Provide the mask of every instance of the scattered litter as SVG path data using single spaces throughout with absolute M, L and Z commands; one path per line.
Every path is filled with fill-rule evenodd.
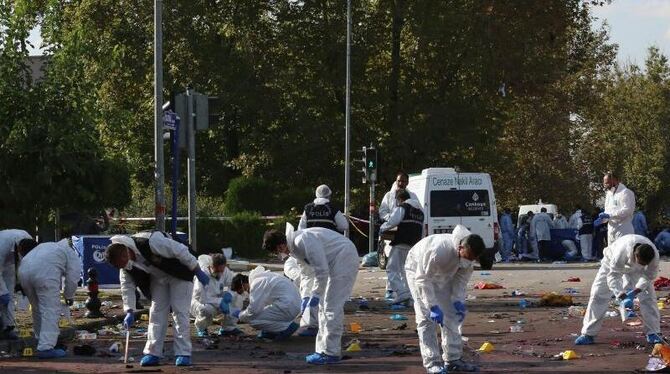
M 658 309 L 664 309 L 665 307 L 665 302 L 663 301 L 658 301 L 657 304 Z
M 481 346 L 478 351 L 485 353 L 488 353 L 493 351 L 494 349 L 494 347 L 492 343 L 488 342 L 484 342 Z
M 143 321 L 148 321 L 149 319 L 149 315 L 147 314 L 142 314 L 140 318 Z
M 659 344 L 655 344 L 651 355 L 655 357 L 659 357 L 663 360 L 666 365 L 670 365 L 670 346 L 664 344 L 658 343 Z
M 462 341 L 467 343 L 469 341 L 469 337 L 463 336 L 462 337 Z
M 504 287 L 500 285 L 493 283 L 481 282 L 477 282 L 479 283 L 475 284 L 474 289 L 481 289 L 479 290 L 488 289 L 503 289 Z
M 467 295 L 466 298 L 467 302 L 468 301 L 476 300 L 478 298 L 474 295 Z
M 407 323 L 404 323 L 400 325 L 393 328 L 393 330 L 405 330 L 407 327 Z
M 398 303 L 399 304 L 392 304 L 390 307 L 390 309 L 396 311 L 408 309 L 406 308 L 408 307 L 402 304 Z
M 553 262 L 551 263 L 553 264 L 567 264 L 567 261 L 555 261 Z
M 523 332 L 523 328 L 521 325 L 515 324 L 516 325 L 511 325 L 509 329 L 511 333 L 518 333 Z
M 564 282 L 581 282 L 581 279 L 578 277 L 570 277 Z
M 618 316 L 618 312 L 616 311 L 610 311 L 606 312 L 606 317 L 608 317 L 613 318 Z
M 654 281 L 654 287 L 656 291 L 665 290 L 670 290 L 670 278 L 660 277 Z
M 626 325 L 635 327 L 637 326 L 641 326 L 642 324 L 642 322 L 640 321 L 630 321 L 632 322 L 627 322 Z
M 130 362 L 134 362 L 134 357 L 130 356 L 129 356 L 127 361 Z M 119 361 L 124 361 L 124 357 L 122 355 L 120 358 L 119 356 Z M 131 365 L 127 365 L 127 367 L 129 366 Z
M 558 355 L 554 357 L 560 357 L 564 360 L 570 360 L 580 358 L 580 357 L 575 351 L 571 350 L 567 350 L 561 353 Z
M 521 299 L 519 302 L 519 306 L 521 309 L 525 309 L 528 305 L 528 303 L 526 299 Z
M 30 337 L 32 333 L 31 330 L 25 328 L 21 328 L 20 330 L 19 328 L 19 337 L 22 338 L 28 338 Z
M 572 296 L 566 295 L 560 295 L 553 292 L 542 295 L 540 302 L 540 305 L 547 306 L 569 306 L 573 304 Z
M 106 307 L 110 307 L 114 304 L 110 301 L 103 301 L 101 304 L 101 306 Z
M 83 340 L 96 340 L 97 338 L 97 334 L 95 333 L 90 333 L 85 331 L 83 332 L 78 334 L 77 337 L 78 339 Z
M 484 276 L 488 276 L 492 274 L 489 272 L 480 272 L 480 275 Z
M 361 264 L 364 267 L 374 267 L 378 266 L 378 253 L 376 252 L 372 252 L 363 256 Z
M 586 310 L 583 306 L 570 306 L 568 309 L 568 315 L 574 317 L 582 318 L 585 314 Z
M 347 347 L 346 352 L 359 352 L 363 349 L 361 349 L 359 341 L 355 340 Z
M 574 288 L 565 288 L 564 291 L 566 294 L 571 295 L 579 294 L 579 290 L 578 290 Z
M 27 347 L 23 349 L 22 354 L 23 357 L 32 357 L 33 355 L 33 349 L 31 347 Z
M 119 342 L 114 342 L 109 348 L 109 352 L 112 353 L 117 353 L 119 352 L 119 348 L 120 344 Z
M 363 298 L 359 302 L 359 310 L 369 310 L 370 308 L 367 300 Z
M 489 320 L 486 322 L 490 323 L 494 323 L 497 321 L 493 320 Z
M 389 317 L 391 318 L 389 319 L 398 321 L 402 320 L 406 320 L 408 319 L 407 317 L 400 314 L 394 314 Z
M 362 326 L 357 322 L 354 322 L 350 323 L 350 328 L 352 333 L 360 333 L 362 330 Z
M 666 368 L 667 366 L 663 360 L 663 359 L 656 357 L 650 357 L 647 365 L 645 368 L 646 371 L 653 372 L 660 371 Z
M 525 294 L 525 293 L 517 289 L 516 289 L 512 291 L 511 296 L 524 296 Z
M 84 345 L 78 345 L 74 347 L 73 348 L 73 352 L 75 355 L 84 356 L 92 356 L 96 353 L 96 349 L 92 346 L 87 344 L 82 344 Z

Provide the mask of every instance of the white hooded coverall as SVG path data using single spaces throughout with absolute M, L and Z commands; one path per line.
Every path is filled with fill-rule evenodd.
M 437 372 L 444 366 L 444 362 L 461 359 L 462 354 L 462 339 L 457 315 L 453 305 L 456 300 L 465 303 L 467 283 L 473 273 L 473 263 L 460 257 L 458 249 L 461 240 L 471 233 L 463 226 L 457 225 L 452 234 L 433 234 L 421 240 L 410 250 L 405 267 L 408 282 L 414 301 L 414 308 L 421 353 L 424 367 L 430 372 Z M 444 314 L 442 330 L 442 347 L 444 351 L 441 358 L 439 344 L 437 338 L 437 324 L 430 319 L 430 307 L 438 305 Z
M 61 303 L 60 298 L 61 283 L 64 285 L 63 293 L 64 299 L 73 299 L 82 270 L 81 262 L 76 251 L 67 239 L 56 242 L 49 242 L 38 245 L 22 259 L 18 270 L 20 282 L 24 293 L 30 302 L 32 310 L 34 336 L 39 340 L 37 350 L 42 351 L 53 349 L 57 342 L 59 334 L 59 318 L 65 304 Z
M 315 279 L 314 274 L 314 270 L 309 266 L 301 266 L 299 262 L 293 257 L 288 256 L 284 264 L 284 274 L 293 281 L 295 285 L 299 290 L 301 299 L 310 297 L 314 288 Z M 318 329 L 318 307 L 309 308 L 309 311 L 302 314 L 300 321 L 300 327 Z
M 15 327 L 14 293 L 16 278 L 15 250 L 19 242 L 24 239 L 33 239 L 26 231 L 17 229 L 0 230 L 0 295 L 10 294 L 10 303 L 6 306 L 0 304 L 0 328 Z
M 189 310 L 193 289 L 193 283 L 172 276 L 153 266 L 143 257 L 130 237 L 123 235 L 116 235 L 111 238 L 111 243 L 120 243 L 133 250 L 136 258 L 132 265 L 143 269 L 150 274 L 150 287 L 152 300 L 150 310 L 147 340 L 143 353 L 163 357 L 163 347 L 168 325 L 168 314 L 171 307 L 174 321 L 174 355 L 191 356 L 191 345 L 189 319 Z M 164 258 L 174 258 L 191 270 L 195 270 L 198 265 L 197 259 L 191 254 L 186 246 L 176 241 L 166 237 L 160 232 L 144 232 L 133 235 L 136 237 L 149 238 L 149 245 L 152 253 Z M 136 285 L 133 279 L 125 269 L 120 270 L 120 280 L 124 310 L 132 310 L 135 305 L 135 291 Z
M 411 298 L 411 296 L 405 273 L 405 265 L 410 246 L 406 244 L 396 244 L 391 247 L 388 257 L 388 261 L 386 267 L 386 271 L 388 276 L 387 280 L 389 284 L 389 288 L 394 291 L 392 303 L 397 303 L 405 301 Z M 397 206 L 393 210 L 387 221 L 381 225 L 380 232 L 384 232 L 396 227 L 403 221 L 405 214 L 405 209 L 401 206 Z M 404 202 L 417 209 L 422 209 L 421 205 L 418 200 L 409 199 Z M 421 222 L 422 232 L 423 233 L 424 222 Z
M 310 266 L 315 272 L 315 282 L 311 297 L 317 296 L 320 300 L 319 309 L 319 329 L 316 339 L 315 352 L 340 357 L 341 353 L 341 339 L 343 331 L 344 305 L 349 298 L 358 273 L 359 261 L 358 255 L 355 245 L 343 235 L 328 229 L 316 227 L 294 232 L 291 225 L 287 224 L 286 236 L 290 255 L 298 260 L 302 266 Z
M 660 315 L 653 283 L 659 269 L 659 256 L 655 246 L 648 238 L 639 235 L 629 234 L 618 239 L 604 250 L 600 268 L 592 285 L 589 302 L 583 321 L 582 334 L 592 336 L 596 336 L 602 326 L 604 314 L 607 310 L 612 296 L 618 297 L 622 293 L 637 288 L 643 291 L 636 295 L 639 301 L 641 314 L 647 334 L 660 333 Z M 634 253 L 634 246 L 639 243 L 652 245 L 656 253 L 654 260 L 645 267 L 635 262 Z
M 212 259 L 210 255 L 202 255 L 198 257 L 199 267 L 208 275 L 210 280 L 209 284 L 205 286 L 194 277 L 194 284 L 191 305 L 191 314 L 195 319 L 195 325 L 198 330 L 205 330 L 212 324 L 213 319 L 221 315 L 220 304 L 225 291 L 229 291 L 233 297 L 230 310 L 241 309 L 243 302 L 243 297 L 235 292 L 230 291 L 233 278 L 236 274 L 227 267 L 217 279 L 211 272 Z M 236 327 L 237 319 L 229 314 L 223 316 L 222 327 L 226 331 L 233 331 Z
M 341 211 L 337 211 L 334 218 L 337 231 L 343 232 L 349 229 L 349 224 L 346 218 Z M 298 229 L 301 230 L 307 228 L 307 217 L 304 210 L 299 222 Z M 329 198 L 318 197 L 313 200 L 314 205 L 322 205 L 331 202 Z
M 259 330 L 274 333 L 285 331 L 300 313 L 301 305 L 301 300 L 297 289 L 293 283 L 287 278 L 281 275 L 265 270 L 261 265 L 250 272 L 249 277 L 250 286 L 249 301 L 248 307 L 239 314 L 240 321 L 249 323 L 252 328 Z
M 608 226 L 608 245 L 612 245 L 617 239 L 625 235 L 634 233 L 634 229 L 632 222 L 635 210 L 635 194 L 622 183 L 619 183 L 614 190 L 611 189 L 606 192 L 605 207 L 605 213 L 610 216 L 607 222 Z

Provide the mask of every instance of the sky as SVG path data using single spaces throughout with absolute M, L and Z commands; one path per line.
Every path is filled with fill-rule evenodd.
M 593 15 L 598 18 L 593 27 L 601 26 L 605 21 L 608 25 L 611 41 L 619 45 L 618 60 L 620 64 L 632 63 L 643 66 L 647 53 L 647 49 L 652 45 L 657 45 L 665 56 L 670 55 L 670 0 L 613 0 L 611 4 L 593 8 Z M 36 47 L 41 43 L 38 28 L 31 32 L 30 40 Z M 37 50 L 31 50 L 31 54 L 42 54 Z
M 611 4 L 593 8 L 593 15 L 599 19 L 593 26 L 599 26 L 605 21 L 609 27 L 610 40 L 619 45 L 617 60 L 621 64 L 631 63 L 638 65 L 643 65 L 647 55 L 647 50 L 651 45 L 656 45 L 664 55 L 668 56 L 670 52 L 670 0 L 613 0 Z

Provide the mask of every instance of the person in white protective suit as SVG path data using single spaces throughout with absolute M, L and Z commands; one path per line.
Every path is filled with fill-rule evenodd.
M 584 261 L 592 261 L 596 259 L 592 252 L 593 242 L 593 218 L 587 213 L 582 213 L 581 207 L 577 206 L 575 213 L 570 217 L 569 224 L 570 228 L 577 229 L 578 233 L 577 240 L 578 238 L 581 250 L 581 254 Z
M 391 214 L 386 222 L 381 225 L 380 230 L 380 234 L 393 228 L 397 228 L 394 238 L 390 243 L 391 247 L 386 268 L 386 270 L 391 289 L 394 290 L 393 297 L 390 301 L 394 310 L 408 305 L 411 296 L 405 273 L 405 265 L 407 256 L 410 248 L 420 240 L 424 235 L 424 214 L 419 201 L 410 199 L 410 193 L 406 190 L 400 190 L 397 195 L 398 204 Z
M 209 255 L 202 255 L 197 258 L 201 268 L 209 277 L 209 284 L 205 286 L 195 278 L 191 305 L 191 314 L 195 319 L 196 333 L 197 337 L 208 337 L 208 328 L 212 323 L 214 318 L 221 316 L 222 320 L 218 335 L 222 336 L 239 335 L 243 332 L 236 327 L 237 319 L 230 314 L 232 308 L 241 308 L 243 301 L 243 297 L 237 297 L 230 291 L 233 278 L 236 274 L 227 267 L 227 258 L 220 253 Z
M 569 227 L 568 222 L 563 214 L 557 213 L 553 220 L 552 225 L 554 229 L 568 229 Z
M 249 304 L 245 310 L 235 310 L 231 313 L 237 316 L 241 322 L 248 322 L 251 327 L 260 331 L 258 338 L 278 340 L 285 340 L 295 333 L 299 326 L 294 320 L 300 314 L 301 304 L 300 296 L 296 287 L 287 277 L 267 271 L 261 265 L 250 271 L 249 276 L 241 274 L 234 276 L 232 288 L 237 294 L 249 293 Z
M 351 295 L 358 271 L 359 259 L 355 245 L 346 237 L 331 230 L 320 228 L 310 228 L 298 231 L 294 231 L 291 225 L 287 223 L 286 234 L 271 229 L 265 233 L 263 240 L 263 248 L 269 252 L 278 254 L 282 257 L 289 256 L 295 257 L 302 266 L 310 266 L 315 272 L 315 283 L 309 300 L 302 304 L 303 314 L 310 308 L 319 306 L 319 329 L 316 339 L 315 352 L 305 357 L 307 363 L 314 364 L 327 364 L 339 362 L 341 358 L 341 340 L 343 331 L 344 305 Z
M 16 274 L 20 252 L 27 252 L 35 247 L 36 243 L 26 231 L 17 229 L 0 230 L 0 339 L 16 340 L 18 337 L 14 329 L 16 325 L 15 320 L 14 296 L 16 285 Z
M 537 244 L 537 248 L 538 252 L 535 253 L 535 257 L 547 257 L 547 254 L 550 249 L 551 239 L 551 230 L 553 227 L 553 221 L 547 212 L 546 208 L 542 207 L 540 213 L 534 215 L 530 225 L 535 229 L 534 231 Z
M 605 209 L 594 222 L 594 226 L 599 227 L 602 223 L 607 223 L 607 235 L 608 245 L 613 244 L 615 240 L 625 235 L 634 234 L 634 228 L 632 222 L 636 204 L 634 193 L 623 184 L 615 173 L 609 172 L 603 177 L 603 184 L 606 190 L 605 205 Z
M 309 266 L 301 266 L 299 262 L 293 257 L 288 257 L 284 263 L 284 274 L 291 279 L 299 290 L 302 301 L 301 305 L 306 305 L 309 301 L 315 283 L 314 270 Z M 298 332 L 298 336 L 313 337 L 317 335 L 319 326 L 318 321 L 318 305 L 309 309 L 309 310 L 301 315 L 300 322 L 300 328 Z
M 77 253 L 69 239 L 64 239 L 56 243 L 52 242 L 39 244 L 20 260 L 18 275 L 23 292 L 31 303 L 34 335 L 38 339 L 37 352 L 38 358 L 57 358 L 66 356 L 65 350 L 55 348 L 59 334 L 59 317 L 65 306 L 60 301 L 61 283 L 63 287 L 63 296 L 67 306 L 71 306 L 82 270 L 82 265 Z
M 298 230 L 314 227 L 322 227 L 341 232 L 348 230 L 349 224 L 345 216 L 339 210 L 332 206 L 330 200 L 332 193 L 331 189 L 324 184 L 317 187 L 315 193 L 316 197 L 313 202 L 306 205 L 298 225 Z
M 485 245 L 481 237 L 470 233 L 463 225 L 457 225 L 452 234 L 433 234 L 416 243 L 409 252 L 405 268 L 408 282 L 414 301 L 415 315 L 423 364 L 428 373 L 445 373 L 449 371 L 477 371 L 479 368 L 462 360 L 462 338 L 460 329 L 466 313 L 465 301 L 467 284 L 473 272 L 473 261 L 485 252 Z M 441 328 L 443 354 L 441 355 L 437 335 L 437 325 Z
M 616 297 L 627 309 L 633 309 L 633 300 L 637 297 L 639 301 L 641 314 L 648 344 L 654 344 L 662 342 L 660 334 L 660 315 L 653 283 L 659 269 L 659 255 L 653 243 L 646 237 L 634 234 L 630 234 L 619 238 L 604 250 L 600 268 L 592 284 L 589 302 L 583 321 L 583 325 L 580 336 L 574 341 L 576 345 L 594 344 L 594 340 L 602 325 L 604 316 L 607 311 L 612 296 Z
M 129 328 L 134 322 L 135 288 L 139 287 L 146 296 L 150 296 L 151 302 L 147 340 L 144 350 L 145 356 L 141 359 L 140 366 L 155 366 L 159 364 L 163 351 L 163 347 L 168 325 L 168 313 L 172 310 L 174 325 L 174 349 L 176 366 L 191 366 L 191 345 L 189 319 L 189 309 L 192 296 L 194 275 L 205 286 L 209 284 L 209 276 L 200 269 L 197 259 L 191 254 L 187 246 L 170 238 L 167 234 L 159 231 L 138 233 L 132 236 L 118 235 L 113 236 L 105 254 L 107 261 L 113 266 L 119 269 L 123 303 L 126 314 L 124 325 Z
M 398 190 L 405 190 L 408 184 L 409 180 L 408 174 L 402 171 L 398 171 L 396 174 L 396 179 L 388 192 L 384 196 L 379 206 L 379 210 L 378 210 L 380 219 L 385 222 L 389 220 L 391 214 L 398 204 L 397 197 Z M 387 277 L 386 284 L 386 291 L 385 298 L 389 300 L 394 299 L 395 295 L 394 294 L 395 290 L 392 289 L 389 279 Z M 384 243 L 384 250 L 387 257 L 390 255 L 391 248 L 390 241 L 386 240 Z M 410 199 L 418 201 L 418 198 L 415 193 L 408 191 L 410 195 Z

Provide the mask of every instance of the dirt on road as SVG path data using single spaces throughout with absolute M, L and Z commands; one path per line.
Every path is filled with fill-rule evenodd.
M 645 342 L 643 328 L 638 319 L 631 320 L 631 325 L 623 324 L 618 316 L 607 317 L 595 345 L 575 347 L 573 342 L 581 328 L 581 318 L 569 315 L 567 306 L 551 307 L 539 305 L 540 296 L 549 292 L 570 295 L 576 304 L 586 306 L 590 286 L 596 271 L 596 266 L 549 265 L 539 266 L 507 265 L 488 272 L 475 271 L 469 286 L 467 303 L 469 310 L 463 328 L 466 360 L 477 362 L 482 372 L 499 373 L 556 373 L 604 372 L 613 373 L 638 372 L 646 366 L 651 348 Z M 359 343 L 361 352 L 344 352 L 344 360 L 337 365 L 318 367 L 305 364 L 304 357 L 314 350 L 314 338 L 293 337 L 281 343 L 258 340 L 249 325 L 240 325 L 246 336 L 202 339 L 193 336 L 193 368 L 175 368 L 171 340 L 167 342 L 163 365 L 156 368 L 140 368 L 139 361 L 145 340 L 146 322 L 141 321 L 131 340 L 130 354 L 135 361 L 129 369 L 120 361 L 122 353 L 108 354 L 108 348 L 114 341 L 123 342 L 122 335 L 100 336 L 94 341 L 68 341 L 70 354 L 73 346 L 85 343 L 95 346 L 99 353 L 92 357 L 70 355 L 65 359 L 54 361 L 39 361 L 34 358 L 3 358 L 0 362 L 1 372 L 49 373 L 56 372 L 91 373 L 157 372 L 166 373 L 197 372 L 257 373 L 426 373 L 421 364 L 413 308 L 393 312 L 383 300 L 385 273 L 376 269 L 361 269 L 351 301 L 346 304 L 345 333 L 342 343 L 345 350 L 353 340 Z M 476 290 L 472 288 L 478 281 L 503 285 L 504 289 Z M 555 356 L 566 350 L 574 350 L 580 358 L 572 360 L 563 360 Z M 667 331 L 670 320 L 670 309 L 662 309 L 662 331 Z M 492 352 L 482 353 L 477 351 L 484 342 L 490 342 L 494 348 Z M 361 332 L 353 333 L 349 327 L 353 321 L 363 327 Z M 360 310 L 360 297 L 367 299 L 369 310 Z M 667 275 L 670 265 L 663 262 L 661 275 Z M 391 314 L 406 316 L 407 320 L 391 320 Z M 570 277 L 580 278 L 580 282 L 565 282 Z M 512 296 L 514 290 L 522 291 L 523 296 Z M 660 297 L 666 297 L 668 292 L 659 292 Z

